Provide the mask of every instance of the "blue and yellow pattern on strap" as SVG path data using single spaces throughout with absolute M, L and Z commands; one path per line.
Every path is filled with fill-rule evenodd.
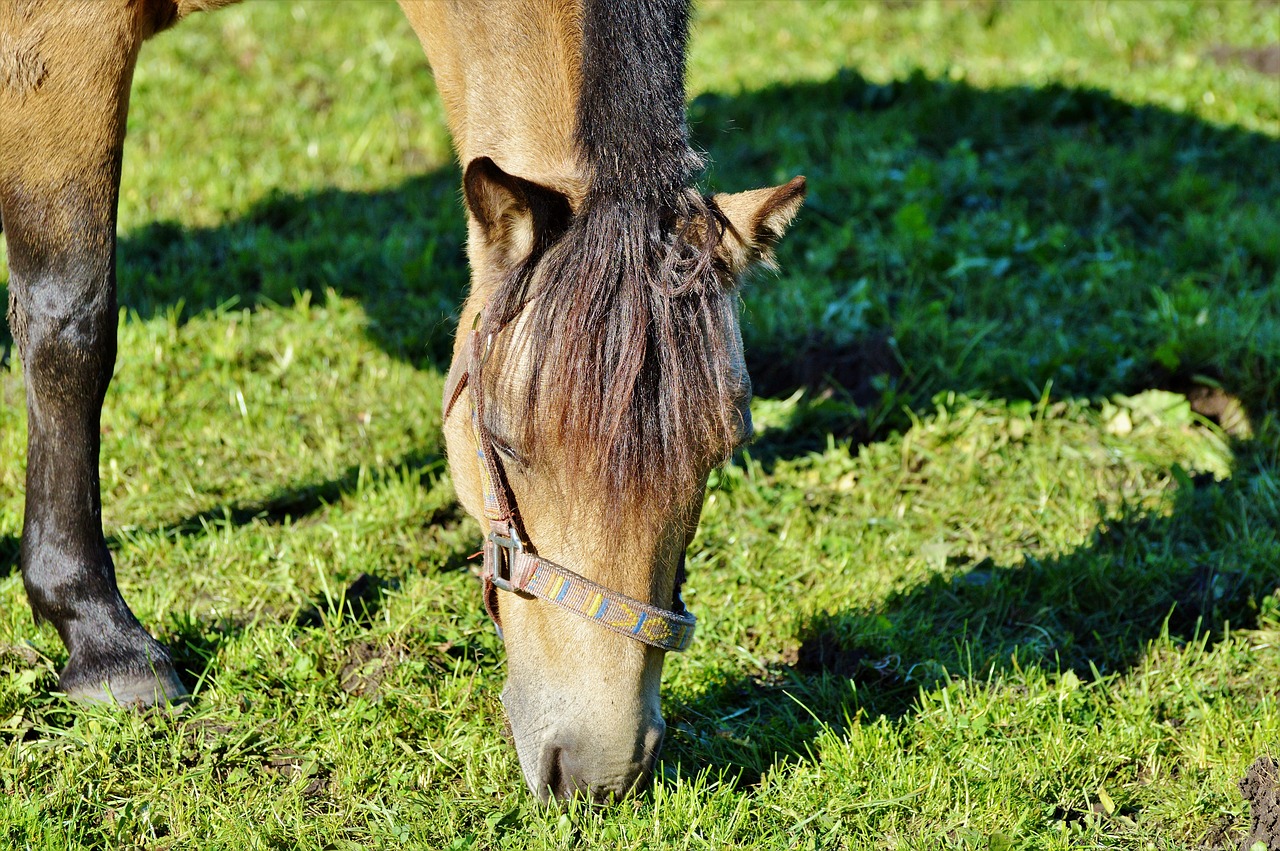
M 569 610 L 614 631 L 666 650 L 681 651 L 688 647 L 694 635 L 696 620 L 691 614 L 666 611 L 614 593 L 585 578 L 543 559 L 523 554 L 516 559 L 532 562 L 514 571 L 519 577 L 516 588 Z

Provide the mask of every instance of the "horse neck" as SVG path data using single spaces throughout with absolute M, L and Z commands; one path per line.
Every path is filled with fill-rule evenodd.
M 477 157 L 491 157 L 504 171 L 564 192 L 576 205 L 586 192 L 587 170 L 582 164 L 574 135 L 581 73 L 582 0 L 490 0 L 484 3 L 455 4 L 430 0 L 401 0 L 401 5 L 424 46 L 432 66 L 458 156 L 464 167 Z

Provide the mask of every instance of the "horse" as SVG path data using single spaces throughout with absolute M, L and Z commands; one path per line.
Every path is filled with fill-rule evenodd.
M 693 185 L 704 164 L 687 139 L 684 69 L 690 12 L 685 0 L 399 0 L 431 63 L 461 169 L 471 275 L 445 389 L 443 425 L 452 480 L 461 505 L 485 530 L 482 599 L 504 637 L 508 669 L 502 697 L 525 781 L 537 797 L 617 799 L 646 786 L 665 735 L 658 692 L 665 653 L 686 647 L 695 621 L 679 599 L 685 553 L 698 523 L 708 474 L 751 436 L 750 387 L 739 326 L 737 283 L 750 267 L 766 263 L 806 194 L 804 180 L 736 194 L 703 195 Z M 117 353 L 116 213 L 131 76 L 142 42 L 192 13 L 229 4 L 229 0 L 7 0 L 0 7 L 0 211 L 11 264 L 9 323 L 23 365 L 29 414 L 25 509 L 19 561 L 33 616 L 52 622 L 69 652 L 58 685 L 71 699 L 147 706 L 187 695 L 167 651 L 138 621 L 120 594 L 102 528 L 98 470 L 100 413 Z

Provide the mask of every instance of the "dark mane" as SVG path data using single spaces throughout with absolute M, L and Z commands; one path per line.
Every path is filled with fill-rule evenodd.
M 584 0 L 581 79 L 576 134 L 584 159 L 592 171 L 588 200 L 615 199 L 653 208 L 672 203 L 674 193 L 689 185 L 703 164 L 688 144 L 685 116 L 685 55 L 689 22 L 689 0 L 638 0 L 632 3 L 615 0 Z
M 551 432 L 563 446 L 574 473 L 603 480 L 613 510 L 626 510 L 687 499 L 701 484 L 709 465 L 728 458 L 740 433 L 739 404 L 749 388 L 745 375 L 725 368 L 736 351 L 736 301 L 731 276 L 715 256 L 728 224 L 714 203 L 689 186 L 702 162 L 688 144 L 684 115 L 684 55 L 688 23 L 688 0 L 659 0 L 622 4 L 609 0 L 585 0 L 582 87 L 576 139 L 592 176 L 585 202 L 565 233 L 551 246 L 542 246 L 493 296 L 488 320 L 495 330 L 522 312 L 531 376 L 514 421 L 523 423 L 525 445 L 535 446 Z

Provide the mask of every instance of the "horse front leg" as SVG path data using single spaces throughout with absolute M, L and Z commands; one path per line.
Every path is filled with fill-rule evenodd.
M 10 325 L 23 364 L 28 406 L 28 454 L 25 509 L 20 560 L 27 596 L 36 616 L 53 622 L 70 654 L 60 678 L 60 688 L 74 698 L 149 704 L 186 694 L 165 649 L 144 630 L 118 592 L 113 563 L 102 533 L 98 467 L 101 407 L 115 363 L 117 319 L 114 259 L 117 198 L 129 85 L 142 31 L 135 4 L 117 2 L 69 3 L 36 0 L 19 11 L 0 9 L 0 26 L 14 50 L 6 60 L 26 63 L 0 80 L 0 208 L 10 255 Z

